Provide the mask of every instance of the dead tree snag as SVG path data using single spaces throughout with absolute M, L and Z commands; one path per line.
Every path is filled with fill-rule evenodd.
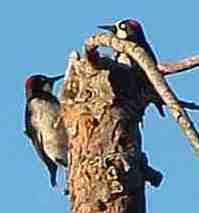
M 68 180 L 69 184 L 69 196 L 73 213 L 93 213 L 97 212 L 118 213 L 146 213 L 145 202 L 144 187 L 146 181 L 150 182 L 152 186 L 158 187 L 162 179 L 162 174 L 148 165 L 148 160 L 142 149 L 142 144 L 139 126 L 142 120 L 145 110 L 149 103 L 148 97 L 140 96 L 138 89 L 136 76 L 127 65 L 117 63 L 109 57 L 101 57 L 96 49 L 99 46 L 109 46 L 117 50 L 125 53 L 136 60 L 146 72 L 146 74 L 162 98 L 173 113 L 174 117 L 185 132 L 191 144 L 198 150 L 198 135 L 184 110 L 180 105 L 160 74 L 157 69 L 142 49 L 134 44 L 129 42 L 121 41 L 108 35 L 105 34 L 92 37 L 86 42 L 86 55 L 81 58 L 78 53 L 74 52 L 70 56 L 68 69 L 69 75 L 63 86 L 60 97 L 62 106 L 62 116 L 69 135 L 69 176 Z M 193 103 L 190 107 L 197 108 Z M 169 74 L 164 67 L 165 74 Z
M 142 119 L 145 108 L 137 94 L 136 87 L 136 80 L 128 68 L 115 63 L 111 64 L 107 61 L 103 61 L 104 65 L 111 65 L 110 69 L 95 68 L 86 57 L 80 59 L 77 53 L 73 53 L 69 65 L 69 76 L 64 85 L 61 96 L 62 108 L 62 112 L 67 130 L 69 135 L 69 184 L 70 198 L 73 212 L 96 212 L 103 211 L 116 213 L 133 211 L 143 213 L 145 212 L 145 206 L 144 187 L 145 181 L 149 181 L 153 186 L 159 186 L 162 176 L 159 172 L 148 166 L 148 162 L 146 157 L 141 148 L 141 137 L 139 129 L 139 123 Z M 121 78 L 127 83 L 127 85 L 122 83 Z

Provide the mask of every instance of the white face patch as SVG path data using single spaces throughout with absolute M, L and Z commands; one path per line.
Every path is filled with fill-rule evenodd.
M 120 28 L 125 30 L 126 26 L 125 24 L 121 24 L 120 27 Z
M 127 34 L 125 30 L 125 25 L 124 28 L 120 26 L 119 27 L 120 22 L 121 21 L 117 22 L 116 21 L 115 27 L 116 25 L 117 32 L 116 36 L 120 39 L 126 39 L 127 38 Z

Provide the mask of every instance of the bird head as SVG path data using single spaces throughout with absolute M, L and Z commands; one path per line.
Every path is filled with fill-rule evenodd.
M 29 97 L 33 95 L 35 91 L 36 92 L 45 92 L 52 93 L 53 87 L 55 82 L 64 77 L 64 75 L 61 75 L 53 77 L 49 77 L 42 75 L 33 75 L 28 78 L 25 83 L 25 88 L 26 96 Z
M 143 42 L 145 39 L 143 31 L 141 24 L 138 21 L 134 20 L 129 19 L 125 20 L 121 20 L 116 22 L 115 24 L 111 25 L 102 25 L 97 27 L 103 29 L 104 29 L 109 31 L 113 33 L 117 38 L 126 40 L 136 42 Z

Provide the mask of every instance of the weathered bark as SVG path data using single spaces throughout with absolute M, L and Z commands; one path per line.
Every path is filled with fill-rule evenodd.
M 139 123 L 142 119 L 145 108 L 145 103 L 140 100 L 136 86 L 136 80 L 134 75 L 127 67 L 116 64 L 112 64 L 109 70 L 99 69 L 95 68 L 84 58 L 80 60 L 77 54 L 73 54 L 69 61 L 69 76 L 63 87 L 61 97 L 62 109 L 62 113 L 69 136 L 69 195 L 73 212 L 77 213 L 81 212 L 92 213 L 101 211 L 118 213 L 125 212 L 145 213 L 145 204 L 144 187 L 145 181 L 149 181 L 153 186 L 158 186 L 163 176 L 159 172 L 148 166 L 147 159 L 141 149 L 141 137 L 139 129 Z
M 142 149 L 139 125 L 145 110 L 149 103 L 147 97 L 140 95 L 135 73 L 127 66 L 117 63 L 108 57 L 100 58 L 94 56 L 95 62 L 94 65 L 87 55 L 82 58 L 74 51 L 69 58 L 68 77 L 64 84 L 61 92 L 62 116 L 68 132 L 69 142 L 69 168 L 68 172 L 69 196 L 71 203 L 71 208 L 74 213 L 93 213 L 103 211 L 107 213 L 146 213 L 145 202 L 144 188 L 146 180 L 154 186 L 159 186 L 162 178 L 162 174 L 149 166 L 147 158 Z M 138 58 L 127 41 L 121 44 L 122 51 L 134 57 L 146 69 L 152 70 L 156 73 L 156 69 L 144 53 L 144 61 L 141 54 Z M 90 51 L 97 45 L 115 46 L 110 41 L 110 37 L 105 34 L 103 38 L 99 37 L 91 39 L 87 50 Z M 177 104 L 178 110 L 182 111 L 184 117 L 184 112 Z M 115 43 L 120 44 L 120 41 L 115 40 Z M 165 92 L 160 94 L 165 96 Z

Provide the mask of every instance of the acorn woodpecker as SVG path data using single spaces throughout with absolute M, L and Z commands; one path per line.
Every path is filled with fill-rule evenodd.
M 99 28 L 107 30 L 112 32 L 117 38 L 137 43 L 138 45 L 145 49 L 145 50 L 151 58 L 156 65 L 157 65 L 157 60 L 149 44 L 146 40 L 141 24 L 138 21 L 134 20 L 126 19 L 128 20 L 122 20 L 117 22 L 113 25 L 106 25 L 98 26 Z M 146 75 L 143 74 L 143 72 L 136 72 L 136 74 L 140 91 L 140 93 L 144 94 L 144 96 L 152 97 L 150 101 L 148 101 L 154 103 L 158 110 L 162 117 L 163 115 L 164 117 L 164 113 L 162 105 L 164 104 L 162 100 L 152 85 L 149 81 Z M 141 69 L 136 62 L 129 58 L 132 69 L 136 71 L 140 69 Z M 121 59 L 122 56 L 123 58 L 123 53 L 118 53 L 118 51 L 115 55 L 115 59 L 120 63 Z
M 59 124 L 60 119 L 59 114 L 60 108 L 60 104 L 57 97 L 52 94 L 53 86 L 56 81 L 64 77 L 64 75 L 53 77 L 47 77 L 43 75 L 33 75 L 28 78 L 25 83 L 25 91 L 27 102 L 25 112 L 25 133 L 30 139 L 34 147 L 37 154 L 41 160 L 46 166 L 49 172 L 51 186 L 53 187 L 57 185 L 56 178 L 56 174 L 58 166 L 67 167 L 67 136 L 64 128 Z

